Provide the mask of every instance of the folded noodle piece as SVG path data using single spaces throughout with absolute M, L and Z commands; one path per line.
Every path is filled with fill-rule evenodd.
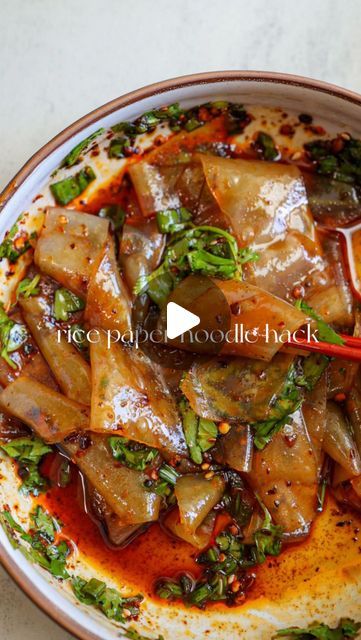
M 48 364 L 63 393 L 69 398 L 86 405 L 90 405 L 91 393 L 91 378 L 90 367 L 74 345 L 68 341 L 63 333 L 59 333 L 52 319 L 52 313 L 51 305 L 44 295 L 27 297 L 21 297 L 19 303 L 23 310 L 24 318 L 41 352 Z
M 127 288 L 120 275 L 115 253 L 115 248 L 113 239 L 109 238 L 105 245 L 101 250 L 98 262 L 89 278 L 87 301 L 85 312 L 85 319 L 91 327 L 97 327 L 109 330 L 118 330 L 122 333 L 130 332 L 131 328 L 131 300 Z
M 80 448 L 75 438 L 61 444 L 66 454 L 73 458 L 81 471 L 103 498 L 108 506 L 120 519 L 123 526 L 131 526 L 158 520 L 161 499 L 158 495 L 146 490 L 144 486 L 147 476 L 143 473 L 119 464 L 112 455 L 106 436 L 91 434 L 87 448 Z
M 34 257 L 35 263 L 43 273 L 47 274 L 78 295 L 85 297 L 89 278 L 100 251 L 104 246 L 107 240 L 109 223 L 106 219 L 97 216 L 63 208 L 58 207 L 47 210 L 43 229 L 37 242 Z
M 317 512 L 318 472 L 318 465 L 313 446 L 301 410 L 297 410 L 292 416 L 292 419 L 275 435 L 270 443 L 263 450 L 254 452 L 252 472 L 248 477 L 252 487 L 269 510 L 275 523 L 282 526 L 286 535 L 290 537 L 302 537 L 308 534 Z
M 175 403 L 163 381 L 157 374 L 150 360 L 136 348 L 127 347 L 120 343 L 108 343 L 108 336 L 99 330 L 99 339 L 90 346 L 93 391 L 92 396 L 90 430 L 112 434 L 117 431 L 121 435 L 173 454 L 185 454 L 187 450 L 180 420 Z
M 47 443 L 59 443 L 67 436 L 77 431 L 82 431 L 89 428 L 88 408 L 76 402 L 51 389 L 37 381 L 26 376 L 20 376 L 0 393 L 0 406 L 3 410 L 16 417 L 32 428 L 35 433 Z
M 234 280 L 223 281 L 215 279 L 215 283 L 224 295 L 229 305 L 231 312 L 230 338 L 223 343 L 221 353 L 227 355 L 238 355 L 263 360 L 270 361 L 283 345 L 289 335 L 296 331 L 306 322 L 306 316 L 292 305 L 260 288 L 247 283 Z
M 200 156 L 208 186 L 238 241 L 240 247 L 250 246 L 259 253 L 259 261 L 246 265 L 245 272 L 247 280 L 283 298 L 289 298 L 295 286 L 309 277 L 310 273 L 321 273 L 325 268 L 321 248 L 312 216 L 309 208 L 303 176 L 297 167 L 278 163 L 264 162 L 239 159 L 235 160 L 204 155 Z

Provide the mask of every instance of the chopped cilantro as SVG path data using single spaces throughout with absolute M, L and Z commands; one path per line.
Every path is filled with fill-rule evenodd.
M 203 459 L 202 453 L 213 447 L 218 434 L 218 430 L 216 425 L 213 421 L 198 417 L 191 407 L 186 399 L 183 397 L 179 405 L 180 411 L 182 417 L 184 434 L 191 458 L 196 464 L 201 464 Z
M 55 291 L 53 311 L 54 318 L 59 321 L 68 321 L 70 314 L 80 310 L 84 309 L 85 305 L 84 301 L 76 295 L 70 291 L 64 288 L 60 288 Z
M 19 475 L 22 481 L 20 491 L 25 494 L 31 494 L 35 496 L 44 491 L 48 488 L 47 480 L 41 475 L 38 467 L 44 455 L 52 451 L 51 447 L 47 445 L 37 438 L 29 436 L 15 439 L 7 443 L 0 445 L 1 449 L 5 451 L 7 455 L 17 461 L 19 465 Z
M 12 320 L 6 313 L 2 304 L 0 302 L 0 336 L 1 348 L 0 355 L 12 369 L 17 369 L 16 363 L 11 359 L 9 354 L 17 350 L 25 344 L 29 336 L 26 326 L 23 324 L 18 323 Z
M 306 628 L 293 627 L 277 631 L 275 638 L 285 637 L 291 640 L 297 638 L 300 640 L 311 640 L 314 638 L 321 640 L 343 640 L 349 638 L 355 638 L 361 628 L 361 623 L 357 623 L 348 618 L 343 618 L 337 627 L 333 628 L 323 623 L 319 624 L 315 623 Z
M 129 597 L 123 597 L 116 589 L 107 587 L 106 583 L 94 578 L 87 581 L 81 577 L 73 577 L 72 584 L 73 591 L 78 600 L 84 604 L 93 606 L 100 610 L 107 618 L 123 623 L 126 619 L 135 618 L 139 615 L 139 606 L 143 598 L 141 595 Z
M 98 216 L 100 217 L 109 219 L 114 230 L 117 232 L 121 230 L 123 226 L 125 221 L 126 213 L 122 206 L 113 204 L 115 205 L 109 205 L 100 209 Z
M 15 520 L 8 509 L 4 509 L 0 515 L 0 522 L 6 531 L 8 536 L 11 536 L 13 543 L 23 554 L 27 559 L 39 565 L 54 576 L 60 579 L 68 579 L 70 576 L 66 569 L 66 564 L 67 558 L 70 553 L 70 549 L 65 540 L 55 544 L 55 538 L 57 533 L 60 529 L 59 523 L 38 504 L 31 516 L 31 525 L 27 533 Z M 19 534 L 19 537 L 14 534 Z
M 36 232 L 29 234 L 23 231 L 19 232 L 19 223 L 23 217 L 21 216 L 5 236 L 0 245 L 0 259 L 7 258 L 11 264 L 16 263 L 19 257 L 27 252 L 32 246 L 31 240 L 34 240 L 37 236 Z
M 319 340 L 334 344 L 343 345 L 344 343 L 343 339 L 318 315 L 316 311 L 306 303 L 303 299 L 298 299 L 295 306 L 306 314 L 311 318 L 316 321 Z
M 156 638 L 153 639 L 147 636 L 141 635 L 133 628 L 131 627 L 125 628 L 127 627 L 123 627 L 122 629 L 126 638 L 130 640 L 164 640 L 164 636 L 160 635 Z
M 158 455 L 158 450 L 131 441 L 124 437 L 113 436 L 108 439 L 113 457 L 129 468 L 135 469 L 139 471 L 143 471 L 155 461 Z
M 304 144 L 305 148 L 311 159 L 315 164 L 317 172 L 323 175 L 332 177 L 335 180 L 352 184 L 361 184 L 361 141 L 351 137 L 349 140 L 337 138 L 333 140 L 317 140 Z
M 163 233 L 173 233 L 181 231 L 188 226 L 189 221 L 192 219 L 192 215 L 190 211 L 184 207 L 181 207 L 176 209 L 168 209 L 157 212 L 156 217 L 157 224 L 160 232 Z
M 207 276 L 225 279 L 241 279 L 242 273 L 242 266 L 245 262 L 258 259 L 258 255 L 248 249 L 239 250 L 235 237 L 223 229 L 206 225 L 197 227 L 188 222 L 187 228 L 171 235 L 170 239 L 164 253 L 161 265 L 149 275 L 139 278 L 134 289 L 135 294 L 147 292 L 158 306 L 164 306 L 169 294 L 177 283 L 191 273 L 200 273 Z
M 278 150 L 272 137 L 268 134 L 264 132 L 259 132 L 256 138 L 255 143 L 256 150 L 259 152 L 262 158 L 267 161 L 274 161 L 279 159 L 280 155 Z
M 40 274 L 36 274 L 32 279 L 28 278 L 24 278 L 17 286 L 17 297 L 23 296 L 24 298 L 28 298 L 34 295 L 38 295 L 40 290 L 38 286 L 41 278 Z

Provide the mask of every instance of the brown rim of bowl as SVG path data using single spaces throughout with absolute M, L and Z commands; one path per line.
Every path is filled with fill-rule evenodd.
M 121 108 L 135 103 L 141 100 L 152 96 L 161 95 L 169 90 L 203 84 L 213 84 L 225 82 L 253 81 L 296 86 L 305 88 L 330 95 L 361 106 L 361 95 L 333 84 L 297 75 L 257 71 L 240 71 L 230 70 L 223 71 L 200 73 L 178 77 L 152 84 L 126 94 L 111 101 L 98 108 L 71 124 L 42 147 L 28 160 L 0 194 L 0 211 L 35 168 L 59 146 L 102 117 L 106 116 Z M 75 620 L 67 615 L 46 596 L 42 595 L 27 576 L 24 570 L 20 569 L 14 560 L 8 556 L 0 543 L 0 562 L 10 576 L 30 599 L 35 604 L 54 621 L 67 631 L 81 640 L 100 640 L 100 637 L 87 630 Z

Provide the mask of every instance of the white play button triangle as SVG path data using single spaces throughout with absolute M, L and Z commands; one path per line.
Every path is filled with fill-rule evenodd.
M 169 302 L 167 305 L 167 337 L 170 339 L 174 339 L 187 331 L 200 324 L 200 317 L 192 313 L 183 307 L 173 302 Z

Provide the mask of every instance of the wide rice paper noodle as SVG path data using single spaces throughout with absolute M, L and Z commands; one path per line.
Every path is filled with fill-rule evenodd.
M 160 497 L 146 490 L 143 484 L 148 477 L 144 474 L 119 464 L 112 456 L 106 437 L 92 435 L 92 442 L 88 448 L 80 450 L 82 455 L 77 456 L 78 446 L 75 442 L 67 442 L 62 444 L 66 453 L 75 459 L 78 467 L 97 491 L 101 494 L 107 504 L 121 520 L 124 526 L 139 524 L 157 520 L 159 515 Z
M 361 395 L 360 382 L 358 378 L 357 384 L 353 387 L 348 396 L 346 402 L 346 408 L 349 419 L 351 423 L 354 437 L 357 448 L 361 457 Z
M 253 442 L 252 431 L 250 425 L 238 425 L 233 427 L 227 434 L 219 438 L 212 453 L 216 461 L 221 464 L 226 465 L 240 472 L 249 473 L 252 468 Z
M 240 356 L 267 361 L 271 360 L 289 338 L 291 334 L 307 322 L 305 314 L 292 305 L 269 293 L 248 283 L 236 280 L 211 280 L 198 276 L 190 275 L 178 285 L 169 299 L 191 309 L 193 313 L 201 317 L 204 329 L 208 321 L 207 328 L 210 334 L 215 331 L 215 339 L 218 353 L 219 337 L 215 329 L 214 319 L 217 320 L 215 307 L 214 284 L 218 290 L 218 300 L 222 298 L 222 304 L 228 303 L 230 323 L 229 328 L 221 344 L 221 355 Z M 206 343 L 200 342 L 198 348 L 195 340 L 184 340 L 181 336 L 172 340 L 172 345 L 182 350 L 210 353 L 211 341 Z M 165 333 L 166 319 L 166 309 L 164 308 L 159 318 L 157 328 Z
M 87 481 L 86 484 L 86 494 L 85 492 L 87 510 L 90 509 L 92 514 L 105 525 L 107 531 L 107 535 L 111 544 L 122 547 L 127 544 L 139 533 L 144 529 L 143 524 L 129 525 L 124 525 L 121 519 L 108 505 L 104 499 L 96 489 Z
M 282 298 L 289 297 L 296 284 L 303 281 L 313 272 L 321 272 L 324 268 L 321 252 L 312 216 L 308 207 L 307 196 L 302 174 L 297 167 L 275 163 L 237 159 L 235 160 L 204 155 L 200 156 L 208 186 L 218 204 L 241 247 L 250 246 L 259 253 L 259 260 L 246 266 L 245 272 L 247 280 Z
M 192 158 L 190 164 L 186 165 L 177 183 L 177 191 L 180 196 L 182 204 L 192 212 L 193 216 L 193 220 L 196 225 L 206 225 L 215 226 L 226 229 L 228 225 L 224 215 L 220 209 L 207 184 L 201 163 Z
M 160 233 L 155 220 L 151 220 L 143 224 L 135 226 L 127 224 L 124 225 L 120 246 L 119 257 L 124 273 L 124 278 L 131 292 L 132 292 L 138 280 L 141 276 L 149 275 L 159 264 L 165 244 L 166 235 Z
M 92 396 L 90 430 L 111 433 L 115 432 L 155 448 L 159 448 L 174 454 L 185 454 L 187 450 L 180 421 L 175 404 L 162 379 L 157 376 L 152 364 L 146 356 L 136 349 L 126 347 L 119 343 L 113 343 L 108 346 L 108 336 L 103 332 L 99 332 L 99 340 L 90 346 L 93 391 Z
M 25 376 L 20 376 L 0 393 L 0 407 L 4 410 L 20 419 L 33 429 L 38 436 L 48 443 L 59 443 L 72 432 L 88 429 L 89 425 L 88 411 L 86 407 L 72 400 L 36 381 Z
M 290 367 L 293 362 L 293 355 L 278 353 L 269 364 L 245 358 L 233 358 L 227 359 L 220 357 L 204 362 L 194 362 L 190 370 L 185 376 L 181 384 L 181 388 L 196 413 L 203 418 L 219 421 L 224 420 L 235 420 L 245 422 L 254 422 L 266 420 L 271 410 L 272 401 L 282 392 Z
M 360 455 L 357 449 L 356 444 L 353 438 L 351 430 L 341 409 L 336 403 L 329 401 L 327 404 L 327 424 L 323 444 L 324 451 L 334 460 L 340 464 L 352 477 L 361 474 L 361 462 Z
M 293 414 L 290 424 L 285 425 L 274 437 L 264 450 L 254 452 L 252 472 L 248 477 L 251 485 L 269 510 L 275 523 L 282 526 L 287 535 L 295 537 L 307 535 L 312 522 L 316 515 L 316 499 L 318 487 L 318 470 L 317 463 L 312 444 L 301 411 L 299 410 Z
M 164 170 L 151 164 L 146 160 L 130 165 L 129 172 L 143 215 L 147 217 L 159 211 L 171 208 L 176 208 L 181 206 L 180 200 L 174 189 L 174 185 L 182 170 L 181 166 L 172 168 L 172 170 Z
M 131 300 L 127 289 L 120 275 L 116 259 L 115 252 L 114 242 L 109 238 L 100 255 L 99 263 L 95 267 L 89 281 L 87 301 L 85 312 L 85 319 L 91 327 L 97 327 L 109 330 L 118 330 L 124 334 L 131 330 Z
M 296 285 L 302 283 L 312 272 L 316 272 L 317 276 L 320 277 L 320 271 L 325 267 L 319 252 L 319 248 L 310 238 L 295 231 L 287 233 L 285 238 L 278 239 L 258 251 L 258 260 L 245 265 L 245 276 L 248 281 L 283 299 L 292 299 L 292 293 Z
M 91 395 L 91 376 L 90 367 L 73 344 L 68 341 L 62 332 L 58 337 L 58 331 L 51 319 L 51 306 L 43 295 L 25 298 L 21 297 L 19 302 L 23 310 L 24 318 L 37 344 L 48 364 L 63 393 L 70 398 L 86 405 L 90 405 Z
M 204 521 L 194 532 L 190 532 L 188 528 L 181 522 L 179 511 L 178 509 L 174 509 L 167 514 L 163 521 L 165 526 L 171 533 L 192 545 L 194 547 L 201 549 L 205 548 L 210 542 L 214 528 L 215 520 L 215 513 L 211 513 L 206 517 Z
M 54 390 L 59 391 L 59 386 L 56 381 L 46 361 L 40 352 L 37 352 L 34 356 L 30 361 L 26 363 L 22 370 L 22 374 L 30 378 L 34 379 L 51 388 Z
M 327 372 L 327 395 L 330 400 L 338 394 L 348 394 L 352 388 L 359 368 L 359 363 L 340 358 L 336 358 L 330 362 Z
M 211 479 L 207 479 L 201 474 L 191 474 L 178 477 L 175 488 L 175 494 L 178 504 L 180 517 L 180 521 L 184 528 L 193 534 L 202 523 L 213 508 L 220 500 L 225 490 L 225 481 L 219 476 L 215 475 Z
M 224 341 L 222 348 L 222 354 L 237 355 L 263 360 L 270 361 L 282 346 L 287 337 L 280 341 L 280 337 L 290 335 L 307 322 L 304 314 L 293 306 L 273 295 L 259 288 L 244 282 L 233 280 L 225 281 L 213 280 L 224 295 L 231 309 L 230 341 Z M 242 325 L 244 334 L 248 331 L 251 342 L 246 340 L 232 339 L 237 337 L 237 325 Z
M 329 234 L 320 234 L 324 255 L 323 255 L 324 269 L 322 274 L 317 274 L 310 280 L 306 293 L 306 297 L 308 304 L 314 308 L 328 323 L 334 324 L 338 327 L 352 327 L 354 322 L 353 305 L 353 300 L 343 260 L 342 248 L 339 239 L 333 235 Z
M 326 426 L 326 413 L 327 391 L 327 378 L 325 373 L 320 379 L 312 390 L 306 392 L 305 399 L 302 405 L 302 412 L 310 439 L 312 443 L 314 453 L 316 458 L 319 474 L 321 473 L 323 458 L 323 451 L 322 447 Z
M 301 172 L 297 167 L 283 164 L 238 159 L 236 160 L 207 155 L 200 156 L 208 185 L 229 223 L 241 246 L 252 244 L 260 245 L 275 240 L 291 229 L 312 239 L 314 238 L 314 226 L 312 218 L 308 210 L 306 190 Z
M 43 229 L 37 242 L 34 257 L 35 263 L 42 272 L 54 278 L 64 286 L 81 296 L 86 296 L 87 286 L 91 273 L 100 251 L 104 246 L 107 240 L 109 223 L 106 219 L 93 215 L 57 207 L 48 209 L 46 215 Z
M 55 380 L 47 363 L 40 352 L 36 351 L 30 359 L 22 352 L 14 352 L 12 355 L 12 359 L 17 363 L 17 369 L 15 370 L 2 358 L 0 358 L 0 386 L 5 387 L 16 379 L 20 372 L 29 377 L 33 378 L 58 391 L 59 388 Z M 35 344 L 34 345 L 34 349 L 36 349 Z

